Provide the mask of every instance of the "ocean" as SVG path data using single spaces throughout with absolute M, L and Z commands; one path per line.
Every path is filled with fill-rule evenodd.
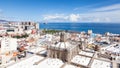
M 74 31 L 81 32 L 79 31 L 83 31 L 87 32 L 89 30 L 93 30 L 94 33 L 98 33 L 103 34 L 107 32 L 118 34 L 120 34 L 120 23 L 51 23 L 43 24 L 45 23 L 40 23 L 39 28 L 42 29 L 49 29 L 62 30 Z

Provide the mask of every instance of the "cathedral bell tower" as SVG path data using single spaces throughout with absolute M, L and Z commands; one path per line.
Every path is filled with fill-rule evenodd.
M 63 31 L 60 35 L 60 42 L 66 42 L 66 37 L 64 32 Z

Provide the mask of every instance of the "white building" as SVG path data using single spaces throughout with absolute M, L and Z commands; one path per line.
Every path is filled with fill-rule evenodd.
M 1 39 L 1 53 L 5 53 L 10 51 L 17 50 L 17 39 L 5 37 Z

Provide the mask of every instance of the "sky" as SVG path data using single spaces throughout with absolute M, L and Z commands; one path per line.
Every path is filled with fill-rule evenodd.
M 48 22 L 107 22 L 111 23 L 118 22 L 120 23 L 120 0 L 0 0 L 0 19 L 3 19 L 13 21 L 31 21 Z

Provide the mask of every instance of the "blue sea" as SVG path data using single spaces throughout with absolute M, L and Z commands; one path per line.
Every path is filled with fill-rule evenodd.
M 106 32 L 114 33 L 119 34 L 120 34 L 120 23 L 51 23 L 43 24 L 45 23 L 40 23 L 40 29 L 49 29 L 62 30 L 74 31 L 81 32 L 79 31 L 83 31 L 87 32 L 89 30 L 93 30 L 94 33 L 98 33 L 103 34 Z

